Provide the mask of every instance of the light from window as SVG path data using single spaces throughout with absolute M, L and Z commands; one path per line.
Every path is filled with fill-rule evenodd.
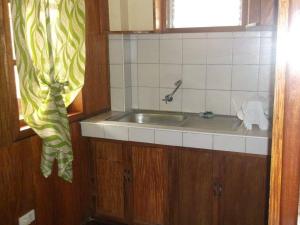
M 168 28 L 183 28 L 206 27 L 234 26 L 238 26 L 242 25 L 242 0 L 169 0 L 168 11 Z

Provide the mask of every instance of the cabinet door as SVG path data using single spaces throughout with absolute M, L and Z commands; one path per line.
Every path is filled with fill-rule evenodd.
M 100 216 L 106 216 L 123 220 L 125 217 L 125 207 L 124 184 L 124 164 L 123 159 L 122 144 L 117 143 L 96 141 L 93 143 L 95 154 L 96 187 L 97 198 L 96 203 L 96 214 Z
M 259 156 L 253 156 L 230 153 L 216 153 L 214 163 L 215 175 L 215 179 L 219 181 L 220 185 L 219 206 L 219 220 L 218 224 L 227 225 L 262 225 L 267 224 L 266 218 L 267 212 L 266 208 L 267 204 L 267 159 Z
M 109 6 L 109 17 L 110 31 L 152 31 L 154 28 L 154 0 L 108 0 Z
M 179 225 L 212 225 L 213 200 L 213 163 L 212 152 L 207 151 L 195 150 L 189 150 L 185 149 L 180 151 L 179 158 Z
M 133 146 L 132 149 L 132 159 L 133 181 L 133 222 L 136 224 L 140 224 L 163 225 L 167 224 L 168 190 L 168 151 L 164 149 L 160 148 Z

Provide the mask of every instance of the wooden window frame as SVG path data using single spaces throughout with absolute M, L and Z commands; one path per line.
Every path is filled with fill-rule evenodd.
M 9 84 L 5 84 L 8 86 L 10 95 L 9 101 L 12 106 L 12 111 L 15 112 L 10 115 L 10 120 L 13 121 L 13 136 L 15 140 L 22 139 L 35 134 L 33 130 L 28 126 L 26 124 L 23 119 L 19 119 L 20 112 L 19 114 L 20 108 L 20 101 L 17 97 L 16 92 L 16 82 L 15 78 L 14 67 L 16 64 L 16 60 L 13 59 L 13 52 L 11 40 L 12 40 L 11 35 L 8 4 L 11 0 L 2 0 L 3 2 L 0 7 L 2 7 L 3 17 L 3 23 L 2 25 L 4 29 L 4 35 L 6 51 L 4 56 L 6 61 L 6 70 L 8 74 L 9 79 Z M 70 122 L 72 122 L 83 118 L 83 95 L 82 91 L 81 91 L 70 106 L 67 109 Z
M 229 32 L 240 31 L 244 31 L 246 30 L 246 26 L 248 23 L 248 0 L 241 0 L 242 2 L 242 24 L 238 26 L 226 26 L 206 27 L 196 27 L 176 28 L 171 28 L 167 27 L 168 21 L 168 17 L 167 10 L 169 3 L 170 0 L 159 0 L 160 2 L 161 3 L 157 2 L 157 4 L 160 4 L 161 10 L 161 18 L 160 20 L 162 24 L 162 31 L 166 33 L 183 33 L 188 32 L 186 33 L 201 32 Z

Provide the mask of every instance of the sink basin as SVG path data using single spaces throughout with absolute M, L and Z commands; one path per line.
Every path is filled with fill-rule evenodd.
M 117 117 L 108 118 L 107 120 L 110 121 L 129 122 L 143 124 L 150 124 L 167 125 L 171 125 L 176 126 L 174 125 L 179 125 L 183 122 L 188 118 L 186 115 L 180 113 L 176 113 L 150 112 L 130 112 L 130 113 Z

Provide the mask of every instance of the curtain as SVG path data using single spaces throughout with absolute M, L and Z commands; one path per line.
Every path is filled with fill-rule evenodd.
M 58 175 L 65 180 L 71 182 L 72 180 L 72 163 L 73 157 L 70 133 L 66 107 L 71 104 L 83 86 L 85 69 L 85 7 L 84 0 L 12 0 L 12 12 L 14 36 L 14 40 L 16 51 L 17 66 L 19 74 L 22 110 L 25 122 L 43 139 L 43 149 L 41 159 L 41 170 L 43 175 L 47 177 L 51 174 L 53 163 L 57 159 L 58 167 Z

